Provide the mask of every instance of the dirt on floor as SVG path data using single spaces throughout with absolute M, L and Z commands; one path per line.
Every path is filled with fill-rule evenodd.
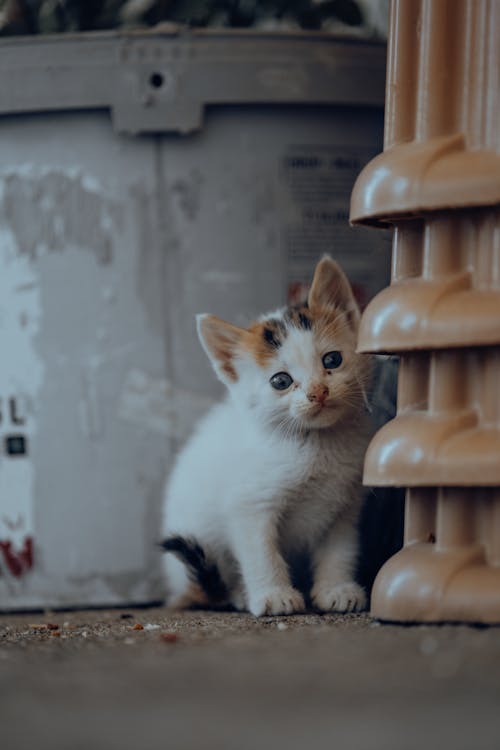
M 425 626 L 405 627 L 381 624 L 364 615 L 336 616 L 310 614 L 258 619 L 246 614 L 205 612 L 173 613 L 161 608 L 82 611 L 0 616 L 0 749 L 7 750 L 146 750 L 150 748 L 222 750 L 333 748 L 340 750 L 406 750 L 434 748 L 460 750 L 500 750 L 500 629 L 459 626 Z

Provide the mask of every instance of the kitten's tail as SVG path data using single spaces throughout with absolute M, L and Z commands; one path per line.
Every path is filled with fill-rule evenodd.
M 191 582 L 201 589 L 206 598 L 207 602 L 220 605 L 228 600 L 228 591 L 216 563 L 208 559 L 202 547 L 192 537 L 172 536 L 160 541 L 160 547 L 165 551 L 171 553 L 186 566 L 188 575 Z

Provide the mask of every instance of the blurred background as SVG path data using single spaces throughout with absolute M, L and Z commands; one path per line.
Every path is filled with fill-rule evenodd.
M 177 452 L 197 420 L 222 394 L 195 334 L 194 314 L 209 311 L 242 326 L 259 313 L 305 296 L 317 258 L 328 251 L 346 270 L 362 308 L 390 281 L 391 231 L 349 227 L 350 191 L 363 166 L 383 149 L 388 0 L 0 0 L 0 679 L 1 749 L 126 750 L 137 746 L 210 749 L 301 748 L 316 741 L 355 750 L 497 749 L 500 726 L 498 709 L 500 630 L 456 624 L 398 626 L 373 620 L 368 613 L 257 618 L 240 612 L 172 612 L 161 606 L 165 592 L 158 547 L 163 484 Z M 359 580 L 369 588 L 380 565 L 402 544 L 403 490 L 366 490 Z M 498 21 L 498 0 L 463 0 L 439 60 L 450 70 L 456 43 L 453 29 L 468 23 L 472 35 L 491 36 L 485 51 L 494 49 L 496 27 L 471 23 L 475 4 Z M 397 360 L 379 358 L 371 398 L 374 427 L 394 416 Z M 406 24 L 405 59 L 430 54 L 421 22 Z M 422 0 L 418 12 L 447 19 L 455 13 L 455 0 Z M 483 49 L 474 62 L 475 75 L 494 89 L 497 73 Z
M 274 29 L 309 29 L 386 36 L 387 28 L 388 0 L 182 0 L 1 0 L 0 5 L 0 29 L 2 34 L 22 34 L 72 32 L 96 30 L 147 28 L 163 22 L 171 22 L 196 27 L 224 27 Z
M 363 166 L 382 150 L 386 46 L 387 2 L 200 0 L 104 2 L 9 0 L 1 3 L 0 82 L 0 346 L 4 354 L 0 377 L 0 609 L 137 604 L 161 601 L 165 592 L 157 546 L 163 484 L 178 450 L 200 416 L 222 393 L 195 335 L 194 314 L 208 311 L 242 326 L 265 311 L 305 297 L 314 266 L 323 252 L 331 253 L 347 272 L 362 307 L 389 282 L 391 233 L 348 226 L 351 187 Z M 384 490 L 367 503 L 361 580 L 369 585 L 380 564 L 401 542 L 401 503 L 391 497 L 389 517 L 383 517 Z M 394 413 L 395 363 L 388 362 L 385 380 L 377 379 L 374 419 L 378 426 Z

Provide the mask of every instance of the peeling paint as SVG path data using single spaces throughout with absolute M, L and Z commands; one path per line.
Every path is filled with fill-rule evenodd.
M 266 178 L 265 174 L 261 175 L 256 175 L 254 193 L 252 197 L 253 204 L 252 211 L 252 219 L 257 224 L 261 224 L 270 216 L 276 214 L 276 199 L 275 192 L 272 185 Z
M 226 285 L 229 284 L 239 284 L 245 281 L 244 273 L 234 271 L 222 270 L 213 269 L 213 270 L 204 271 L 201 275 L 201 279 L 204 283 Z
M 113 252 L 113 238 L 122 219 L 122 208 L 108 197 L 102 185 L 94 178 L 76 169 L 60 170 L 49 168 L 41 169 L 28 164 L 0 172 L 0 222 L 9 229 L 15 238 L 19 252 L 32 259 L 48 252 L 61 252 L 71 245 L 92 252 L 100 264 L 111 263 Z
M 83 434 L 92 441 L 103 437 L 104 429 L 102 416 L 103 411 L 99 389 L 99 382 L 102 368 L 116 360 L 120 359 L 134 350 L 135 344 L 130 344 L 108 350 L 102 354 L 93 354 L 89 356 L 81 368 L 81 398 L 78 405 L 78 415 L 80 428 Z M 105 338 L 107 332 L 103 329 L 96 331 L 96 338 Z
M 34 514 L 33 502 L 34 486 L 34 467 L 31 451 L 32 442 L 37 430 L 35 405 L 44 377 L 44 367 L 36 348 L 36 339 L 39 331 L 41 315 L 40 292 L 36 272 L 28 258 L 19 254 L 16 239 L 9 229 L 1 228 L 0 233 L 0 346 L 2 353 L 2 363 L 0 369 L 0 400 L 1 404 L 0 423 L 0 541 L 12 543 L 13 547 L 22 548 L 26 538 L 33 536 Z
M 127 373 L 121 390 L 118 413 L 121 418 L 153 432 L 183 440 L 192 428 L 194 423 L 213 403 L 213 399 L 176 388 L 166 379 L 155 378 L 140 370 L 132 370 Z
M 139 370 L 131 370 L 126 377 L 121 392 L 119 406 L 119 417 L 153 431 L 169 435 L 172 428 L 172 390 L 165 379 L 156 379 Z
M 157 206 L 155 197 L 142 184 L 137 184 L 132 187 L 134 231 L 136 235 L 136 242 L 139 249 L 137 256 L 136 274 L 135 274 L 137 293 L 142 302 L 149 321 L 153 329 L 160 332 L 163 337 L 165 333 L 165 316 L 164 297 L 166 285 L 163 254 L 158 251 L 158 242 L 156 233 L 154 229 L 157 220 L 155 212 Z
M 179 206 L 186 219 L 190 221 L 194 221 L 199 211 L 201 202 L 201 192 L 204 180 L 201 172 L 197 169 L 193 169 L 186 177 L 177 179 L 172 183 L 170 188 L 172 192 L 177 198 Z
M 103 431 L 102 416 L 101 418 L 102 410 L 100 404 L 98 384 L 98 366 L 91 364 L 82 369 L 82 378 L 81 382 L 82 392 L 82 398 L 80 402 L 78 411 L 81 430 L 89 439 L 94 440 L 102 436 Z

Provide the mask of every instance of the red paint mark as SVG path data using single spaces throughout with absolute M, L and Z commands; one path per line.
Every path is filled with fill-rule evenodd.
M 28 570 L 33 567 L 33 540 L 31 536 L 27 536 L 24 540 L 24 544 L 19 556 L 23 564 L 25 569 Z
M 13 550 L 11 541 L 0 541 L 0 552 L 2 553 L 4 561 L 8 569 L 13 576 L 19 577 L 33 566 L 33 540 L 31 536 L 25 537 L 22 549 L 18 552 Z
M 19 577 L 23 571 L 23 567 L 21 562 L 16 554 L 12 550 L 12 543 L 9 541 L 0 541 L 0 549 L 3 555 L 6 564 L 9 570 L 15 577 Z

